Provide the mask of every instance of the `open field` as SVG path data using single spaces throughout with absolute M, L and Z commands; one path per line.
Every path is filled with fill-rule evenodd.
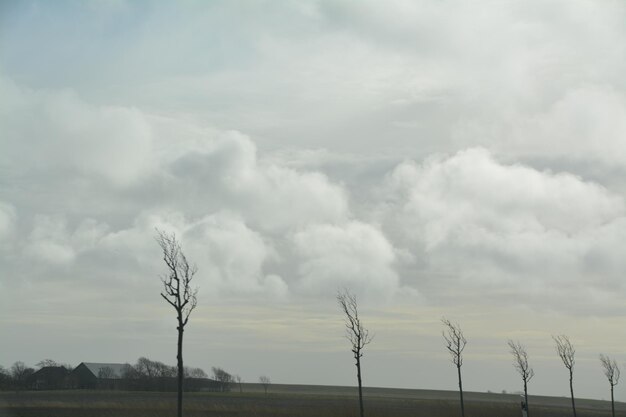
M 285 385 L 272 385 L 266 398 L 260 385 L 254 384 L 244 384 L 243 393 L 236 391 L 229 393 L 187 393 L 185 407 L 187 416 L 268 417 L 356 417 L 358 413 L 356 389 L 352 387 Z M 0 392 L 0 417 L 162 417 L 175 415 L 175 393 L 100 391 L 53 391 L 25 392 Z M 459 415 L 458 393 L 453 391 L 413 390 L 403 389 L 365 388 L 366 416 L 371 417 L 403 417 L 407 416 L 444 417 Z M 467 392 L 466 397 L 466 417 L 520 417 L 519 395 L 510 394 L 489 394 Z M 530 400 L 532 417 L 571 417 L 569 398 L 532 396 Z M 607 417 L 611 415 L 609 402 L 593 400 L 577 400 L 577 412 L 582 417 Z M 626 403 L 616 403 L 617 415 L 626 416 Z

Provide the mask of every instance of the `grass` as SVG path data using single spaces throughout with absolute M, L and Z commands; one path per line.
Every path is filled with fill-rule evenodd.
M 255 384 L 245 384 L 244 392 L 216 393 L 186 393 L 185 398 L 185 417 L 358 417 L 358 406 L 355 388 L 287 385 L 272 385 L 266 397 L 261 388 Z M 176 414 L 176 393 L 104 391 L 53 391 L 25 392 L 0 392 L 0 417 L 170 417 Z M 365 392 L 365 409 L 367 417 L 456 417 L 460 415 L 457 392 L 368 388 Z M 466 417 L 520 417 L 519 395 L 466 393 Z M 530 401 L 532 417 L 568 417 L 572 415 L 568 398 L 544 397 L 531 397 Z M 610 417 L 610 403 L 605 401 L 577 400 L 577 411 L 586 417 Z M 617 403 L 617 416 L 626 417 L 626 403 Z

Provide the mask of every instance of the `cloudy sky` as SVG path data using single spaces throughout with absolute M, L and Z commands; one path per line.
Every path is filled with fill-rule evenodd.
M 140 356 L 175 363 L 175 312 L 159 297 L 163 268 L 154 228 L 177 233 L 189 258 L 198 265 L 199 304 L 186 331 L 186 363 L 206 369 L 217 365 L 252 382 L 265 373 L 276 383 L 355 384 L 355 371 L 334 297 L 338 288 L 348 287 L 358 295 L 364 322 L 375 336 L 364 357 L 364 384 L 371 386 L 456 389 L 456 375 L 442 344 L 441 316 L 460 323 L 467 336 L 464 385 L 470 391 L 513 391 L 521 388 L 505 343 L 510 337 L 526 344 L 537 375 L 530 385 L 531 394 L 567 395 L 567 374 L 554 351 L 551 334 L 568 334 L 576 347 L 575 392 L 582 397 L 608 398 L 608 387 L 597 356 L 601 351 L 624 363 L 626 308 L 626 80 L 626 6 L 622 1 L 568 0 L 481 1 L 429 0 L 356 1 L 342 0 L 128 2 L 124 1 L 1 1 L 0 8 L 0 365 L 52 358 L 62 362 L 133 362 Z

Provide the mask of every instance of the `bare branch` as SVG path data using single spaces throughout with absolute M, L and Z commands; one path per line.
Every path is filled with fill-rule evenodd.
M 191 283 L 197 271 L 196 265 L 190 265 L 175 235 L 157 229 L 156 241 L 162 249 L 163 259 L 167 267 L 167 273 L 161 276 L 164 287 L 164 291 L 160 294 L 169 304 L 173 306 L 177 313 L 179 324 L 184 327 L 187 323 L 190 315 L 197 305 L 197 288 L 192 289 Z
M 514 358 L 514 366 L 515 368 L 521 376 L 523 381 L 526 383 L 531 380 L 534 375 L 534 371 L 532 367 L 530 367 L 528 360 L 528 356 L 525 347 L 518 341 L 508 340 L 508 346 L 510 347 L 510 351 Z
M 575 350 L 569 339 L 566 335 L 558 335 L 556 336 L 552 336 L 554 341 L 555 341 L 557 353 L 563 362 L 565 366 L 569 370 L 573 370 L 575 363 Z
M 467 343 L 467 341 L 458 323 L 453 323 L 445 317 L 441 320 L 444 325 L 444 330 L 442 333 L 446 343 L 446 347 L 451 355 L 452 361 L 457 367 L 461 367 L 463 363 L 462 353 Z
M 363 356 L 362 349 L 372 341 L 373 336 L 370 336 L 369 332 L 363 325 L 358 314 L 358 303 L 355 295 L 345 289 L 337 294 L 337 301 L 346 318 L 346 337 L 350 342 L 352 346 L 352 351 L 355 356 L 355 358 Z
M 618 384 L 620 376 L 620 369 L 616 361 L 607 356 L 601 353 L 599 357 L 603 368 L 603 371 L 611 386 L 614 386 Z

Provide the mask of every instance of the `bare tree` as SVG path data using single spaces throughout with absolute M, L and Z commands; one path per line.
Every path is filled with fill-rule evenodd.
M 620 369 L 616 361 L 603 354 L 600 354 L 600 359 L 603 369 L 603 371 L 608 380 L 610 384 L 611 400 L 612 412 L 612 416 L 615 417 L 614 396 L 614 386 L 618 384 L 620 376 Z
M 259 382 L 263 387 L 264 388 L 265 396 L 267 396 L 267 392 L 270 384 L 271 384 L 271 382 L 270 378 L 264 375 L 259 377 Z
M 1 365 L 0 366 L 0 390 L 1 390 L 8 386 L 10 382 L 10 378 L 11 378 L 9 371 Z
M 514 366 L 522 378 L 524 389 L 524 397 L 526 413 L 527 417 L 529 416 L 529 412 L 527 387 L 528 383 L 534 376 L 534 371 L 532 367 L 529 366 L 528 357 L 525 347 L 518 341 L 508 340 L 508 346 L 510 347 L 510 351 L 514 358 Z
M 192 288 L 191 284 L 198 267 L 190 264 L 183 252 L 179 242 L 174 234 L 168 234 L 157 229 L 156 240 L 162 250 L 164 261 L 167 267 L 167 272 L 161 276 L 164 288 L 161 297 L 175 309 L 177 317 L 177 327 L 178 335 L 177 346 L 178 392 L 177 415 L 182 417 L 184 372 L 183 357 L 183 335 L 184 329 L 188 322 L 191 313 L 197 305 L 197 289 Z
M 557 336 L 552 336 L 554 341 L 555 341 L 557 354 L 558 354 L 569 373 L 569 384 L 570 388 L 571 398 L 573 413 L 574 417 L 576 417 L 576 411 L 574 395 L 573 388 L 573 370 L 575 363 L 575 350 L 569 339 L 566 335 L 559 335 Z
M 154 378 L 158 376 L 157 371 L 157 365 L 156 361 L 153 361 L 145 357 L 140 357 L 137 361 L 134 367 L 136 371 L 140 373 L 142 377 L 149 379 Z
M 51 359 L 44 359 L 37 363 L 36 365 L 38 368 L 51 367 L 56 367 L 61 366 L 59 363 Z
M 458 379 L 460 398 L 461 412 L 461 416 L 464 417 L 464 404 L 462 382 L 461 369 L 463 362 L 463 358 L 462 353 L 467 343 L 467 341 L 458 323 L 453 323 L 444 317 L 441 322 L 444 324 L 443 336 L 446 343 L 446 347 L 451 355 L 452 359 L 452 363 L 457 367 Z
M 156 375 L 159 377 L 175 377 L 177 374 L 177 367 L 173 366 L 170 366 L 158 361 L 157 360 L 154 364 Z
M 235 375 L 234 377 L 237 384 L 238 384 L 240 393 L 242 393 L 242 386 L 243 380 L 241 376 L 239 375 Z
M 25 365 L 24 362 L 16 361 L 11 367 L 10 371 L 11 375 L 16 391 L 26 387 L 26 382 L 27 378 L 35 372 L 35 370 Z
M 235 381 L 235 378 L 229 373 L 223 369 L 218 367 L 212 367 L 213 378 L 217 383 L 218 387 L 221 392 L 226 392 L 231 390 L 231 388 Z
M 372 338 L 369 334 L 368 330 L 364 327 L 359 317 L 357 300 L 355 295 L 345 289 L 337 294 L 337 299 L 340 307 L 345 315 L 346 337 L 351 344 L 351 350 L 356 361 L 358 387 L 360 411 L 360 416 L 364 417 L 364 410 L 362 390 L 362 383 L 361 360 L 365 346 L 371 342 Z
M 193 368 L 186 368 L 185 374 L 186 376 L 187 377 L 199 379 L 204 379 L 208 378 L 208 374 L 201 368 L 197 367 Z

